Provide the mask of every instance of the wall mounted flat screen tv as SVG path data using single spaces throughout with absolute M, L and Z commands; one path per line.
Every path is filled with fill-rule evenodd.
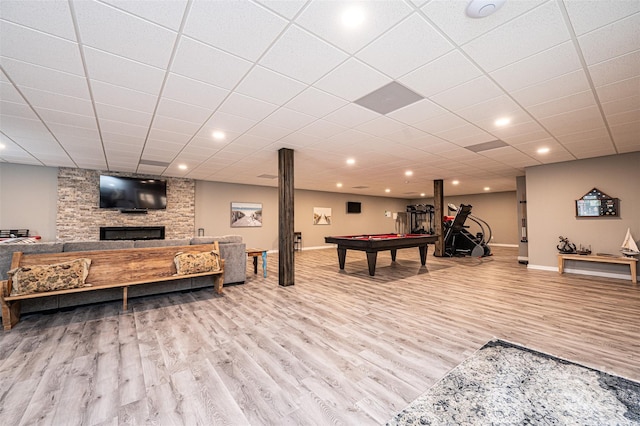
M 347 202 L 347 213 L 361 213 L 361 203 L 359 202 L 349 202 L 351 201 Z
M 166 209 L 167 200 L 166 193 L 166 180 L 127 177 L 107 176 L 100 175 L 100 208 L 137 209 L 145 210 L 150 209 Z

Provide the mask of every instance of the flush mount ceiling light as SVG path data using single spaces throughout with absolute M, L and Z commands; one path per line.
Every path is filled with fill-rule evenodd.
M 187 165 L 183 164 L 181 164 L 177 167 L 181 170 L 187 170 L 188 166 L 187 168 Z
M 511 121 L 511 119 L 506 117 L 498 119 L 493 123 L 497 126 L 503 126 L 508 125 Z
M 339 188 L 340 188 L 344 185 L 342 183 L 338 183 L 335 185 Z
M 474 18 L 483 18 L 489 16 L 495 12 L 504 4 L 506 0 L 471 0 L 467 8 L 466 12 L 469 17 Z
M 213 139 L 218 140 L 224 140 L 226 136 L 224 132 L 220 131 L 214 131 L 212 134 Z
M 351 158 L 350 158 L 346 160 L 346 162 L 348 165 L 352 165 L 355 164 L 355 159 Z
M 544 148 L 539 148 L 537 151 L 538 154 L 546 154 L 550 152 L 550 148 L 546 147 L 542 147 Z

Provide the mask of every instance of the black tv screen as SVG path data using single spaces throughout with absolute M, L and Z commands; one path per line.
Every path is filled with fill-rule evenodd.
M 347 202 L 347 213 L 361 213 L 361 203 L 359 202 Z
M 109 176 L 100 176 L 100 208 L 141 209 L 165 209 L 167 201 L 166 192 L 166 181 L 164 180 Z

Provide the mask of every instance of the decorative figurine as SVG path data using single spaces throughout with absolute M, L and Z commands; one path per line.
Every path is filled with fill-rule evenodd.
M 557 247 L 558 251 L 561 253 L 567 254 L 571 254 L 576 253 L 576 248 L 575 244 L 571 243 L 568 238 L 561 236 L 560 235 L 559 240 L 560 238 L 560 243 Z

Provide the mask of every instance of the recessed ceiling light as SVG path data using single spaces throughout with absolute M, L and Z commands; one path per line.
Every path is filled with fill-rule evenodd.
M 187 170 L 188 167 L 186 167 L 188 166 L 184 164 L 180 164 L 179 166 L 178 164 L 178 168 L 181 170 Z
M 390 193 L 392 191 L 388 188 L 386 189 L 385 190 L 386 193 Z
M 355 159 L 351 158 L 350 158 L 346 160 L 346 162 L 348 165 L 352 165 L 355 164 Z
M 226 137 L 225 133 L 221 131 L 215 131 L 212 133 L 212 137 L 216 140 L 224 140 Z
M 421 197 L 425 197 L 426 194 L 425 193 L 421 193 L 420 195 Z
M 452 183 L 454 185 L 458 185 L 459 183 L 459 181 L 457 180 L 453 180 Z
M 405 172 L 405 176 L 411 176 L 413 175 L 413 171 L 409 170 Z
M 344 26 L 348 28 L 355 28 L 360 26 L 364 21 L 365 17 L 364 12 L 360 7 L 352 6 L 344 11 L 341 16 L 341 19 Z
M 338 183 L 335 185 L 339 188 L 340 188 L 344 185 L 342 183 Z
M 545 154 L 550 152 L 550 148 L 546 147 L 542 147 L 544 148 L 539 148 L 537 151 L 538 154 Z
M 496 120 L 494 124 L 497 126 L 503 126 L 507 125 L 512 121 L 510 120 L 512 119 L 504 117 L 506 118 L 501 118 Z
M 484 191 L 489 191 L 490 189 L 490 187 L 484 187 Z

